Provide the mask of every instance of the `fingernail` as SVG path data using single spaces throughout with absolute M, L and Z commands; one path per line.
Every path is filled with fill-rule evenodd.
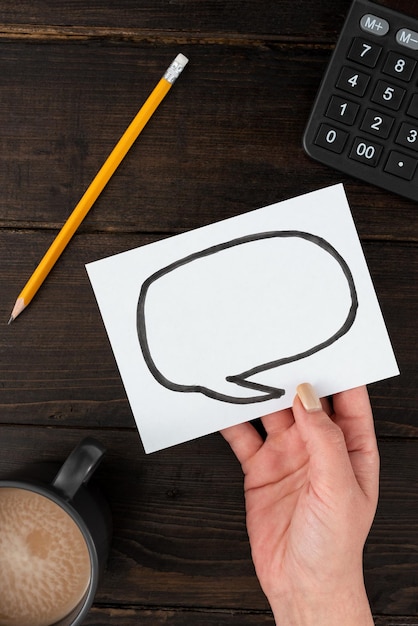
M 322 410 L 322 405 L 320 399 L 312 385 L 308 383 L 303 383 L 298 386 L 296 391 L 299 398 L 306 411 L 309 413 L 317 412 Z

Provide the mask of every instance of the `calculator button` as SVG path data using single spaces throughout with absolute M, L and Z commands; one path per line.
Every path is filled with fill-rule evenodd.
M 408 148 L 418 151 L 418 126 L 414 126 L 408 123 L 402 123 L 397 136 L 395 142 Z
M 372 95 L 371 100 L 376 103 L 384 106 L 393 110 L 398 110 L 400 107 L 406 91 L 402 88 L 382 80 L 379 80 Z
M 336 96 L 332 96 L 330 102 L 326 111 L 326 117 L 336 120 L 348 125 L 352 125 L 355 120 L 360 107 L 359 105 L 346 99 Z
M 352 45 L 347 56 L 351 60 L 371 68 L 375 67 L 382 50 L 381 46 L 358 37 L 356 37 L 353 41 Z
M 370 78 L 370 76 L 364 73 L 356 71 L 351 68 L 347 67 L 343 67 L 337 82 L 336 86 L 340 89 L 354 94 L 358 96 L 363 96 L 367 88 Z
M 396 78 L 405 81 L 410 81 L 416 65 L 416 61 L 410 57 L 402 56 L 394 52 L 389 52 L 387 58 L 383 67 L 382 72 Z
M 303 146 L 308 155 L 320 162 L 362 180 L 418 202 L 418 20 L 385 6 L 391 4 L 390 0 L 351 0 L 351 7 L 321 83 L 303 137 Z M 392 4 L 406 7 L 418 5 L 418 0 L 394 0 Z
M 404 179 L 406 180 L 410 180 L 413 178 L 418 162 L 416 159 L 395 151 L 390 152 L 388 160 L 385 166 L 384 170 L 389 173 Z
M 333 152 L 337 153 L 341 153 L 343 150 L 349 135 L 348 133 L 339 129 L 334 127 L 327 124 L 321 124 L 320 128 L 315 140 L 315 144 Z
M 361 124 L 360 129 L 364 131 L 378 136 L 384 139 L 388 138 L 394 122 L 394 118 L 386 114 L 370 109 L 368 109 Z
M 396 34 L 396 40 L 398 44 L 404 46 L 413 50 L 418 50 L 418 33 L 414 31 L 404 28 L 399 30 Z
M 384 19 L 378 17 L 372 14 L 366 14 L 361 17 L 360 23 L 360 27 L 363 31 L 379 36 L 383 36 L 387 34 L 389 30 L 389 23 Z
M 368 165 L 372 167 L 376 167 L 380 158 L 383 149 L 380 145 L 373 143 L 366 139 L 360 138 L 356 138 L 353 145 L 349 155 L 350 158 L 357 161 Z
M 415 118 L 418 118 L 418 94 L 414 94 L 407 110 L 407 115 L 409 115 Z

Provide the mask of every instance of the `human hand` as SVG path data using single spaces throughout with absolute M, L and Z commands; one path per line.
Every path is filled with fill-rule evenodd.
M 369 626 L 373 623 L 363 581 L 362 557 L 364 545 L 374 517 L 378 499 L 379 461 L 372 414 L 366 388 L 362 387 L 337 394 L 333 397 L 333 410 L 323 401 L 323 409 L 312 386 L 300 385 L 292 408 L 262 417 L 262 422 L 267 434 L 265 442 L 250 423 L 240 424 L 221 431 L 241 463 L 245 478 L 246 518 L 253 559 L 258 578 L 272 608 L 277 625 L 316 626 Z

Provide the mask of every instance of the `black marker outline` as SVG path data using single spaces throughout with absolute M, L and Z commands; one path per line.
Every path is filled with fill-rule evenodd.
M 306 358 L 330 346 L 347 333 L 353 324 L 357 315 L 358 301 L 354 280 L 347 263 L 337 250 L 328 242 L 321 237 L 304 231 L 289 230 L 287 231 L 269 231 L 240 237 L 230 241 L 215 245 L 187 256 L 159 270 L 146 279 L 142 285 L 139 297 L 137 311 L 137 327 L 138 337 L 143 356 L 149 370 L 156 380 L 163 386 L 170 390 L 185 393 L 200 393 L 215 400 L 236 404 L 248 404 L 262 402 L 281 397 L 285 394 L 285 390 L 246 380 L 256 374 L 289 363 Z M 341 328 L 328 339 L 309 349 L 289 357 L 285 357 L 256 366 L 239 374 L 225 377 L 227 381 L 243 387 L 265 392 L 263 396 L 240 398 L 220 393 L 201 385 L 184 385 L 175 383 L 166 378 L 158 369 L 152 357 L 148 343 L 144 309 L 147 293 L 151 285 L 160 278 L 181 267 L 198 259 L 204 258 L 236 246 L 265 239 L 282 238 L 292 238 L 292 237 L 306 240 L 317 245 L 332 256 L 338 263 L 347 281 L 350 290 L 351 304 L 347 317 Z

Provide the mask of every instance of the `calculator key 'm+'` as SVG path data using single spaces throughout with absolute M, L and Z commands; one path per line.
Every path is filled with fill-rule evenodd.
M 352 176 L 414 200 L 418 200 L 418 20 L 368 0 L 354 0 L 321 84 L 304 133 L 303 143 L 306 153 L 318 161 Z

